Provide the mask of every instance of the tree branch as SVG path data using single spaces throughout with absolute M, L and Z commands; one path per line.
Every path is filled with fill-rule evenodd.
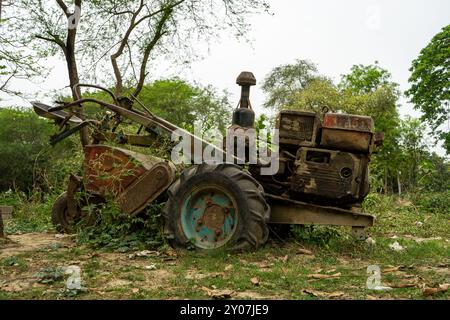
M 56 0 L 57 3 L 64 12 L 65 16 L 66 14 L 67 19 L 70 15 L 68 11 L 68 7 L 67 6 L 64 2 L 63 0 Z
M 144 2 L 145 1 L 141 0 L 139 8 L 134 12 L 130 22 L 129 26 L 122 39 L 119 46 L 118 50 L 110 57 L 116 79 L 115 94 L 118 96 L 120 96 L 123 90 L 123 80 L 118 63 L 117 62 L 117 58 L 123 54 L 123 51 L 128 42 L 130 36 L 133 30 L 136 26 L 136 20 L 144 6 Z
M 173 11 L 173 7 L 169 8 L 166 8 L 156 28 L 155 33 L 153 38 L 145 48 L 141 66 L 139 80 L 135 90 L 133 96 L 137 97 L 141 91 L 143 87 L 145 80 L 147 76 L 146 70 L 151 51 L 152 51 L 158 42 L 166 33 L 163 29 L 166 23 L 171 17 Z
M 160 34 L 163 26 L 170 17 L 174 8 L 187 0 L 180 0 L 173 3 L 156 11 L 150 13 L 137 20 L 139 15 L 143 9 L 146 6 L 143 0 L 141 0 L 139 8 L 134 13 L 132 17 L 128 28 L 125 34 L 117 51 L 111 56 L 111 60 L 116 80 L 115 94 L 119 96 L 123 90 L 123 78 L 121 74 L 119 66 L 117 62 L 118 57 L 122 55 L 125 48 L 128 44 L 129 38 L 134 29 L 140 24 L 144 21 L 164 12 L 163 16 L 164 17 L 163 25 L 157 26 L 157 30 L 158 36 L 153 38 L 152 43 L 155 39 L 155 43 L 150 47 L 148 45 L 144 52 L 144 59 L 148 59 L 150 52 L 146 55 L 147 49 L 151 51 L 163 34 Z M 145 61 L 144 66 L 145 68 L 148 61 Z M 143 78 L 145 79 L 145 69 Z M 142 79 L 142 71 L 140 77 Z M 140 89 L 136 91 L 140 92 Z

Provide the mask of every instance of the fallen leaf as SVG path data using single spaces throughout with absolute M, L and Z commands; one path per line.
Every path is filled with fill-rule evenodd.
M 210 289 L 206 287 L 203 286 L 201 289 L 210 297 L 214 299 L 226 299 L 231 298 L 234 294 L 235 292 L 232 290 L 226 289 L 222 290 Z
M 337 278 L 341 276 L 341 274 L 339 271 L 338 273 L 332 274 L 318 274 L 320 273 L 315 274 L 311 274 L 307 276 L 308 278 L 317 279 L 322 279 Z
M 224 277 L 226 273 L 222 272 L 208 273 L 205 274 L 196 272 L 197 271 L 188 271 L 188 273 L 185 277 L 185 279 L 192 280 L 201 280 L 207 278 L 211 278 Z
M 250 263 L 253 265 L 261 269 L 271 268 L 274 264 L 273 263 L 261 262 L 253 262 L 255 263 Z
M 331 292 L 332 293 L 323 292 L 312 289 L 305 289 L 301 291 L 302 293 L 310 295 L 317 297 L 324 298 L 336 298 L 341 297 L 345 295 L 345 293 L 341 291 Z
M 297 253 L 300 254 L 311 255 L 313 254 L 312 251 L 305 249 L 299 248 L 301 249 L 298 249 Z
M 303 289 L 301 292 L 305 294 L 311 295 L 317 297 L 323 297 L 325 293 L 311 289 Z
M 414 282 L 415 283 L 410 283 L 404 282 L 406 283 L 390 284 L 389 285 L 390 287 L 395 288 L 407 288 L 414 287 L 418 284 Z
M 142 251 L 130 254 L 128 257 L 129 259 L 133 259 L 137 257 L 148 257 L 154 255 L 158 256 L 160 252 L 156 251 L 144 250 Z
M 366 295 L 366 299 L 369 300 L 377 300 L 380 299 L 375 296 L 370 295 Z
M 389 273 L 394 272 L 400 270 L 401 267 L 402 269 L 402 266 L 398 266 L 394 267 L 390 267 L 382 270 L 384 271 L 381 272 L 385 273 Z
M 233 269 L 233 265 L 232 264 L 228 264 L 230 265 L 225 266 L 224 270 L 227 271 L 231 271 Z
M 345 295 L 345 293 L 341 291 L 336 291 L 338 292 L 333 292 L 328 294 L 327 297 L 330 298 L 336 298 L 341 297 Z
M 256 286 L 260 285 L 259 284 L 259 279 L 256 277 L 254 277 L 250 279 L 251 283 Z
M 137 288 L 133 288 L 132 291 L 134 293 L 138 293 L 139 291 L 139 289 Z
M 286 263 L 288 261 L 289 257 L 290 256 L 286 255 L 280 259 L 283 263 Z
M 450 284 L 446 283 L 447 284 L 442 284 L 437 287 L 439 288 L 424 288 L 422 292 L 423 295 L 426 296 L 430 296 L 437 293 L 448 291 L 450 287 Z

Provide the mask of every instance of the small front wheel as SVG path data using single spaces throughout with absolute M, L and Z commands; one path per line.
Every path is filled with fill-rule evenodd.
M 79 217 L 79 213 L 77 209 L 77 216 L 71 216 L 69 213 L 68 207 L 67 192 L 64 192 L 57 198 L 52 208 L 52 222 L 58 232 L 69 233 L 73 231 L 73 228 L 76 222 Z
M 75 227 L 81 223 L 83 227 L 84 226 L 89 226 L 94 224 L 100 218 L 96 209 L 92 212 L 86 212 L 83 208 L 85 204 L 97 206 L 102 204 L 104 201 L 101 197 L 94 195 L 91 196 L 80 205 L 79 203 L 77 206 L 75 215 L 71 215 L 68 208 L 68 199 L 67 192 L 64 192 L 57 198 L 52 208 L 52 222 L 58 232 L 65 233 L 71 233 L 75 231 Z

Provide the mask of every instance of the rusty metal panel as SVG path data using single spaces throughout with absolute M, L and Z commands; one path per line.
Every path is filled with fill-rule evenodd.
M 89 191 L 101 194 L 110 194 L 117 195 L 124 191 L 125 189 L 146 172 L 162 161 L 158 158 L 119 148 L 99 145 L 85 146 L 85 188 Z
M 317 133 L 320 126 L 320 123 L 315 113 L 311 112 L 293 111 L 285 110 L 280 112 L 277 121 L 277 127 L 279 130 L 279 138 L 280 144 L 289 144 L 299 146 L 316 146 Z
M 0 238 L 1 238 L 5 237 L 4 228 L 4 220 L 12 218 L 13 207 L 11 206 L 7 206 L 3 205 L 1 206 L 0 207 Z
M 324 117 L 320 144 L 322 147 L 357 152 L 368 152 L 371 146 L 374 129 L 374 123 L 371 117 L 353 115 L 332 113 L 327 113 Z
M 0 208 L 0 214 L 3 218 L 4 219 L 8 219 L 12 218 L 13 208 L 12 206 L 1 205 Z
M 351 153 L 324 149 L 308 148 L 301 148 L 298 153 L 295 163 L 295 173 L 292 178 L 291 183 L 291 190 L 297 193 L 302 193 L 317 198 L 325 199 L 324 198 L 350 202 L 357 200 L 360 195 L 360 190 L 365 177 L 362 177 L 363 172 L 362 157 Z
M 117 148 L 113 148 L 108 146 L 94 145 L 85 147 L 85 174 L 86 182 L 85 186 L 86 190 L 104 195 L 105 194 L 111 194 L 116 195 L 120 193 L 136 179 L 146 171 L 142 164 L 134 160 L 129 153 Z
M 175 169 L 174 165 L 168 162 L 162 162 L 157 164 L 137 179 L 118 196 L 116 200 L 123 212 L 133 214 L 141 211 L 147 204 L 155 199 L 168 188 L 175 178 Z
M 266 195 L 270 203 L 271 209 L 270 223 L 289 224 L 305 224 L 328 225 L 362 227 L 369 227 L 373 225 L 375 220 L 375 217 L 371 215 L 333 207 L 315 205 L 271 195 Z

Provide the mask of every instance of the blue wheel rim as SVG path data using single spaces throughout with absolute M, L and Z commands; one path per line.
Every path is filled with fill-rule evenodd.
M 236 231 L 239 219 L 237 207 L 233 196 L 222 187 L 214 185 L 200 187 L 195 189 L 186 196 L 182 204 L 181 213 L 181 227 L 186 237 L 196 245 L 194 246 L 204 249 L 213 249 L 221 247 L 227 244 L 233 236 Z

